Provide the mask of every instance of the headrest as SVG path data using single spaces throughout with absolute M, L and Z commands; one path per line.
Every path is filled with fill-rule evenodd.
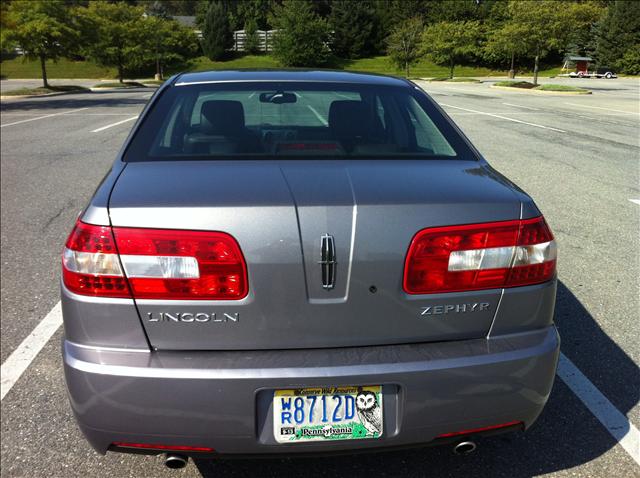
M 366 106 L 362 101 L 344 100 L 338 100 L 331 103 L 329 111 L 329 125 L 334 134 L 338 138 L 353 138 L 371 135 L 373 123 L 371 116 Z
M 245 126 L 244 111 L 241 101 L 219 100 L 211 100 L 203 103 L 201 109 L 201 130 L 210 134 L 233 135 L 242 135 Z

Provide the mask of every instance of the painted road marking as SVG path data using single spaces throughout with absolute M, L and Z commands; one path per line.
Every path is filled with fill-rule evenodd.
M 640 205 L 640 199 L 629 199 L 629 201 L 631 201 L 633 203 Z
M 85 108 L 80 108 L 64 112 L 55 113 L 28 119 L 22 120 L 16 122 L 0 125 L 0 129 L 1 128 L 8 126 L 16 125 L 24 123 L 38 120 L 66 114 L 84 110 L 89 109 L 88 107 L 83 107 Z
M 5 395 L 9 392 L 14 385 L 62 323 L 62 315 L 60 302 L 58 302 L 39 324 L 34 329 L 11 354 L 0 367 L 0 400 L 4 399 Z
M 633 112 L 608 108 L 599 107 L 595 106 L 587 105 L 572 103 L 565 102 L 566 105 L 579 106 L 579 107 L 590 108 L 608 111 L 612 111 L 621 113 L 630 114 L 640 114 L 640 112 Z
M 114 123 L 101 127 L 91 131 L 93 133 L 100 132 L 102 131 L 119 125 L 136 119 L 138 118 L 138 115 L 137 115 L 130 118 Z
M 547 126 L 526 122 L 512 118 L 507 117 L 495 114 L 469 109 L 458 107 L 451 105 L 441 103 L 442 106 L 448 107 L 465 111 L 477 114 L 490 116 L 505 120 L 523 124 L 539 128 L 546 129 L 562 133 L 566 133 L 566 131 L 559 129 Z
M 636 462 L 640 466 L 640 432 L 595 386 L 562 352 L 559 358 L 557 374 L 574 393 Z
M 640 432 L 595 386 L 562 352 L 559 359 L 557 374 L 590 411 L 636 462 L 640 465 Z M 1 380 L 0 401 L 4 398 L 57 330 L 62 324 L 61 305 L 59 301 L 46 316 L 12 353 L 2 365 L 0 372 Z
M 530 110 L 539 111 L 539 108 L 535 108 L 526 106 L 513 104 L 504 102 L 501 104 L 514 107 L 522 108 Z
M 328 126 L 328 122 L 323 118 L 314 107 L 310 105 L 306 105 L 324 126 Z
M 133 113 L 66 113 L 65 116 L 128 116 Z M 20 117 L 29 116 L 35 116 L 38 114 L 30 113 L 2 113 L 2 117 L 9 116 L 16 116 Z

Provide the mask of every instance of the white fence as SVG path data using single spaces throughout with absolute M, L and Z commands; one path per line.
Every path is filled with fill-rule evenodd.
M 256 33 L 258 40 L 258 50 L 263 52 L 267 52 L 272 50 L 273 37 L 275 30 L 264 31 L 262 30 L 257 30 Z M 239 30 L 233 32 L 234 44 L 233 51 L 245 51 L 245 43 L 247 35 L 245 30 Z

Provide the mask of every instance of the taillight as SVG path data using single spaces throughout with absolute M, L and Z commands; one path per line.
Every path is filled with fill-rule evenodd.
M 237 242 L 228 234 L 219 232 L 126 228 L 88 225 L 78 221 L 68 240 L 63 256 L 63 281 L 70 290 L 78 294 L 112 297 L 131 297 L 131 292 L 136 299 L 154 299 L 237 300 L 246 296 L 248 289 L 246 264 Z
M 63 282 L 69 290 L 78 294 L 107 297 L 132 297 L 121 269 L 111 228 L 107 226 L 98 226 L 86 224 L 78 221 L 67 241 L 63 254 Z
M 422 230 L 413 238 L 406 257 L 403 284 L 405 292 L 412 294 L 422 294 L 500 288 L 534 284 L 547 281 L 554 277 L 556 262 L 556 246 L 552 233 L 542 217 L 532 219 L 430 228 Z

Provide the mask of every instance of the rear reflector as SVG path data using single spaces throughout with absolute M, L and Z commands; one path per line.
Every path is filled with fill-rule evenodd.
M 218 232 L 125 228 L 89 225 L 78 221 L 67 242 L 63 255 L 63 280 L 68 289 L 79 294 L 110 297 L 133 297 L 139 299 L 214 299 L 237 300 L 246 296 L 248 289 L 246 265 L 238 244 L 229 234 Z
M 463 430 L 449 433 L 440 434 L 435 438 L 445 438 L 472 434 L 505 428 L 511 427 L 524 424 L 520 421 L 512 421 L 510 422 L 484 427 L 472 429 Z
M 149 444 L 143 443 L 119 442 L 113 442 L 112 446 L 113 445 L 119 447 L 134 448 L 154 450 L 179 451 L 209 452 L 213 452 L 214 448 L 204 447 L 187 446 L 173 445 Z
M 519 286 L 544 282 L 554 277 L 557 251 L 553 236 L 542 216 L 534 219 L 430 228 L 421 231 L 413 238 L 406 257 L 403 284 L 405 292 L 412 294 L 420 294 L 475 290 Z

